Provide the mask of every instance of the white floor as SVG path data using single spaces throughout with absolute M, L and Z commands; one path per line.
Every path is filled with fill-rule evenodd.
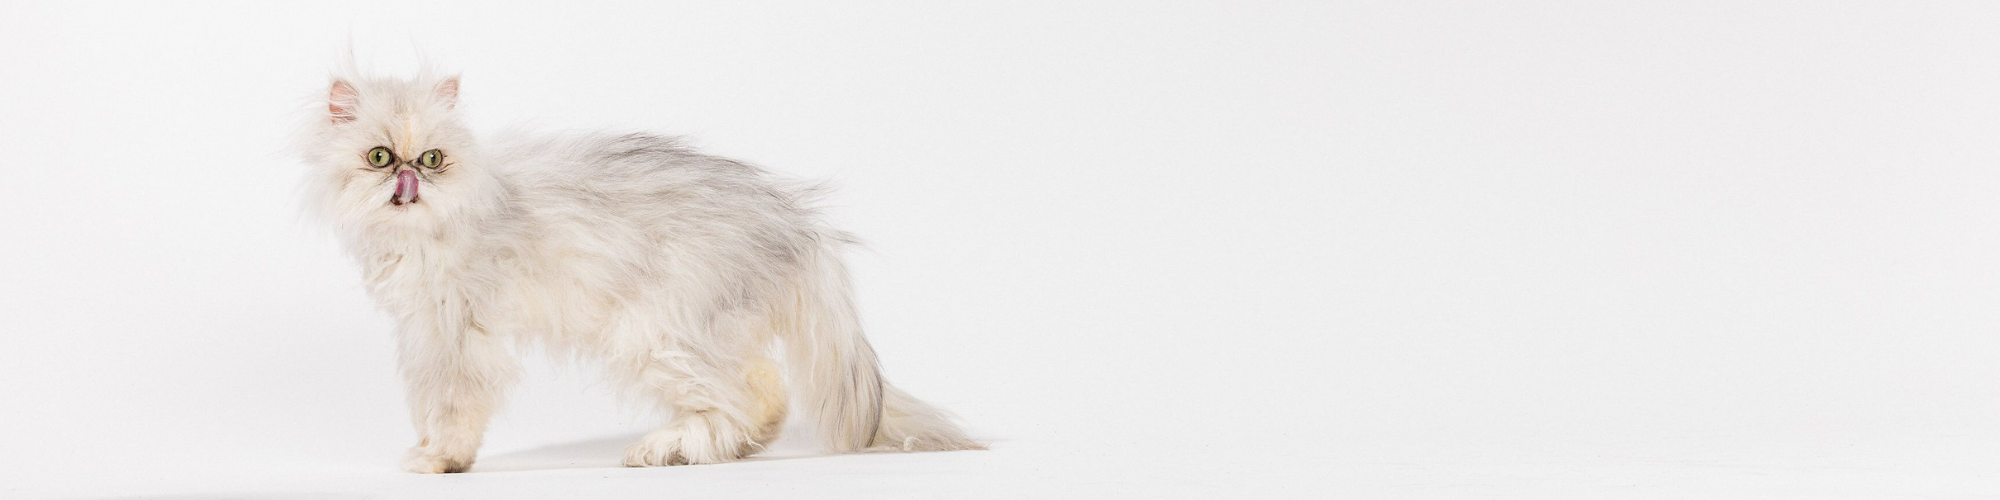
M 1804 3 L 1026 2 L 556 4 L 499 8 L 390 2 L 313 4 L 0 4 L 0 350 L 0 498 L 1577 498 L 1994 498 L 2000 496 L 2000 85 L 2000 10 L 1989 3 Z M 865 319 L 891 381 L 959 413 L 991 451 L 821 457 L 797 434 L 746 463 L 655 469 L 617 468 L 619 449 L 656 420 L 622 411 L 586 369 L 534 365 L 470 474 L 419 477 L 395 470 L 408 430 L 388 330 L 335 246 L 294 215 L 299 164 L 286 150 L 291 125 L 309 114 L 349 39 L 365 63 L 392 73 L 413 67 L 414 51 L 464 75 L 462 103 L 475 129 L 612 127 L 691 135 L 694 144 L 796 177 L 833 180 L 828 217 L 871 243 L 852 257 Z
M 1990 467 L 1994 438 L 1945 433 L 1918 439 L 1831 439 L 1820 445 L 1757 443 L 1703 436 L 1631 439 L 1616 443 L 1555 440 L 1511 443 L 1469 442 L 1425 453 L 1394 449 L 1383 439 L 1345 451 L 1330 447 L 1357 443 L 1317 440 L 1300 443 L 1246 438 L 1204 443 L 1164 431 L 1149 439 L 1003 440 L 984 452 L 818 456 L 796 441 L 783 443 L 754 459 L 725 465 L 636 469 L 617 466 L 618 451 L 632 435 L 491 451 L 471 473 L 435 477 L 391 471 L 388 460 L 329 460 L 323 456 L 177 462 L 128 457 L 81 469 L 41 470 L 12 483 L 7 496 L 82 498 L 259 498 L 282 499 L 405 498 L 605 498 L 610 497 L 845 498 L 1319 498 L 1355 496 L 1373 498 L 1990 498 L 1997 492 Z

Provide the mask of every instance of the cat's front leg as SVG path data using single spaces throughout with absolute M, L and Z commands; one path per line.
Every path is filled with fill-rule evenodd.
M 399 343 L 399 359 L 412 419 L 419 436 L 419 444 L 409 450 L 403 464 L 408 471 L 427 474 L 464 472 L 472 466 L 491 414 L 499 405 L 503 390 L 515 377 L 519 364 L 493 334 L 477 329 L 405 328 Z

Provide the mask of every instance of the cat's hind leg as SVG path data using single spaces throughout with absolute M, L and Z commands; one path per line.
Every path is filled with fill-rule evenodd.
M 753 421 L 758 424 L 752 432 L 750 446 L 757 449 L 745 450 L 744 455 L 752 454 L 776 440 L 782 431 L 786 419 L 789 399 L 779 365 L 772 358 L 760 357 L 748 362 L 745 377 L 754 399 Z
M 643 373 L 648 385 L 658 391 L 664 405 L 670 407 L 673 415 L 663 427 L 648 434 L 626 449 L 625 466 L 654 466 L 721 463 L 736 460 L 755 448 L 756 439 L 763 426 L 749 410 L 755 407 L 755 398 L 745 378 L 725 375 L 730 370 L 689 358 L 692 354 L 681 352 L 655 352 L 657 360 L 646 367 Z
M 775 435 L 775 430 L 766 430 L 773 410 L 759 401 L 772 390 L 776 366 L 747 355 L 747 332 L 742 331 L 741 323 L 721 321 L 698 334 L 720 334 L 719 338 L 705 335 L 673 338 L 639 358 L 625 360 L 636 375 L 637 396 L 655 398 L 659 404 L 673 414 L 666 424 L 628 447 L 623 464 L 634 467 L 718 463 L 734 461 L 758 449 L 766 435 Z M 781 421 L 783 409 L 779 405 L 776 418 Z

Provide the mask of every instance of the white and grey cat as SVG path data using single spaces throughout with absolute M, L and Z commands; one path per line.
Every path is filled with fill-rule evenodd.
M 742 458 L 776 438 L 786 418 L 790 386 L 797 389 L 821 440 L 831 452 L 980 449 L 943 412 L 884 382 L 874 353 L 862 332 L 839 250 L 851 238 L 823 224 L 811 207 L 814 189 L 779 181 L 755 166 L 691 151 L 670 138 L 640 134 L 592 134 L 474 139 L 457 112 L 458 78 L 423 76 L 411 80 L 347 77 L 333 79 L 326 106 L 305 135 L 307 210 L 332 226 L 347 251 L 360 263 L 367 291 L 395 320 L 399 362 L 418 439 L 404 466 L 420 473 L 462 472 L 472 465 L 490 416 L 519 367 L 508 346 L 541 347 L 555 355 L 599 363 L 624 394 L 672 414 L 665 425 L 626 448 L 626 466 L 720 463 Z

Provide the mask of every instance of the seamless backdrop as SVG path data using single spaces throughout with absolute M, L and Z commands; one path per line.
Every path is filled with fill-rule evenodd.
M 2000 168 L 2000 11 L 1981 2 L 1348 2 L 58 3 L 4 2 L 0 35 L 0 498 L 80 498 L 1983 498 L 2000 495 L 2000 336 Z M 829 217 L 870 243 L 852 256 L 869 334 L 897 384 L 961 414 L 990 452 L 822 457 L 798 439 L 742 464 L 654 469 L 617 468 L 618 450 L 655 421 L 620 408 L 588 368 L 537 363 L 496 424 L 473 473 L 441 477 L 400 474 L 395 461 L 410 443 L 388 328 L 333 242 L 297 216 L 291 135 L 350 46 L 365 67 L 405 75 L 423 61 L 463 74 L 462 103 L 477 130 L 610 128 L 668 133 L 794 177 L 833 181 Z

